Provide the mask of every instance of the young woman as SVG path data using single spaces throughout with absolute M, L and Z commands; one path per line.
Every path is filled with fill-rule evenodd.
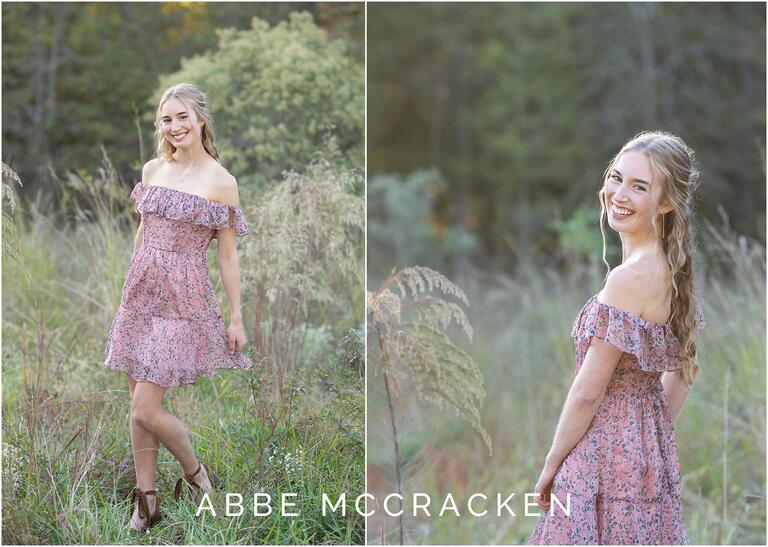
M 144 164 L 141 181 L 132 189 L 131 197 L 141 218 L 118 309 L 111 326 L 105 350 L 107 357 L 104 366 L 126 373 L 131 395 L 130 434 L 134 457 L 137 486 L 133 491 L 133 500 L 137 501 L 129 527 L 136 530 L 144 530 L 161 518 L 154 488 L 159 444 L 163 444 L 181 464 L 185 479 L 197 501 L 212 488 L 207 467 L 197 459 L 186 430 L 179 421 L 161 406 L 168 387 L 194 384 L 199 376 L 211 376 L 220 368 L 239 369 L 250 368 L 253 364 L 241 351 L 246 342 L 240 307 L 240 272 L 235 237 L 250 234 L 239 204 L 237 181 L 219 163 L 214 128 L 204 95 L 194 85 L 183 83 L 169 88 L 162 96 L 156 114 L 157 157 Z M 217 254 L 222 280 L 231 312 L 229 329 L 225 328 L 220 307 L 209 278 L 206 251 L 213 237 L 218 239 Z M 176 499 L 181 493 L 182 479 L 178 480 L 175 491 Z
M 692 166 L 693 152 L 680 138 L 663 132 L 644 132 L 629 140 L 608 165 L 598 195 L 601 206 L 600 223 L 605 261 L 604 217 L 621 238 L 623 263 L 609 272 L 603 289 L 585 303 L 570 332 L 576 347 L 576 375 L 564 405 L 554 440 L 535 488 L 543 514 L 528 541 L 533 544 L 678 544 L 689 543 L 682 519 L 680 499 L 680 472 L 672 423 L 680 410 L 698 370 L 695 334 L 704 324 L 693 294 L 691 203 L 698 176 Z M 553 495 L 565 506 L 570 496 L 570 517 L 553 502 Z

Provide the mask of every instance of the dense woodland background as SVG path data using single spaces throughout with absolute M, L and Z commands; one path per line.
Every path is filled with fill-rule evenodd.
M 505 4 L 411 4 L 407 8 L 375 3 L 368 6 L 368 72 L 369 214 L 374 227 L 387 224 L 370 232 L 374 263 L 386 273 L 391 262 L 403 267 L 415 255 L 452 276 L 472 261 L 513 271 L 522 260 L 563 266 L 575 252 L 581 261 L 600 244 L 588 235 L 599 211 L 596 196 L 604 166 L 625 141 L 643 129 L 664 129 L 681 135 L 697 153 L 703 181 L 696 202 L 700 217 L 716 219 L 721 205 L 738 232 L 765 241 L 765 12 L 763 4 L 725 3 L 698 4 L 636 3 L 585 4 L 581 3 Z M 409 234 L 405 245 L 402 225 L 385 218 L 386 193 L 402 192 L 412 186 L 415 199 L 400 201 L 400 215 L 420 218 L 420 206 L 429 208 L 425 234 Z M 405 185 L 376 181 L 378 175 L 394 176 Z
M 253 16 L 270 25 L 286 20 L 291 12 L 305 11 L 331 40 L 341 42 L 352 62 L 363 64 L 363 4 L 347 3 L 288 2 L 272 3 L 167 2 L 136 3 L 9 3 L 2 6 L 3 49 L 2 53 L 3 109 L 2 120 L 3 160 L 19 174 L 25 186 L 24 198 L 29 199 L 40 190 L 45 201 L 59 197 L 52 180 L 68 171 L 90 171 L 102 161 L 103 146 L 120 176 L 127 181 L 138 179 L 142 163 L 154 156 L 153 121 L 161 90 L 161 76 L 175 73 L 195 56 L 205 56 L 218 48 L 224 29 L 249 30 Z M 244 136 L 245 142 L 233 142 L 233 134 L 242 132 L 244 123 L 251 129 L 262 119 L 256 113 L 269 116 L 269 126 L 285 123 L 292 130 L 292 138 L 310 141 L 305 149 L 320 147 L 325 126 L 336 124 L 340 145 L 360 163 L 362 156 L 362 120 L 350 120 L 353 115 L 333 105 L 321 109 L 301 92 L 310 78 L 304 73 L 287 85 L 303 102 L 290 105 L 291 112 L 262 107 L 241 94 L 250 81 L 263 82 L 262 99 L 267 102 L 278 95 L 279 80 L 309 61 L 293 48 L 283 63 L 284 72 L 270 64 L 265 72 L 239 73 L 244 66 L 207 56 L 209 63 L 218 63 L 218 81 L 226 80 L 229 87 L 220 90 L 211 79 L 195 82 L 207 93 L 225 157 L 224 165 L 238 178 L 268 174 L 267 179 L 276 179 L 283 169 L 304 167 L 311 153 L 280 154 L 273 150 L 257 150 L 258 141 L 274 137 L 256 133 Z M 246 144 L 254 150 L 246 162 L 235 165 L 225 151 L 236 147 L 241 155 Z M 361 74 L 349 74 L 349 87 L 362 86 Z M 313 120 L 319 126 L 310 134 L 304 130 Z M 350 102 L 350 91 L 342 89 L 338 95 Z M 355 108 L 362 108 L 363 96 L 357 92 Z M 314 65 L 315 72 L 322 73 L 325 67 Z M 258 54 L 259 45 L 249 53 Z

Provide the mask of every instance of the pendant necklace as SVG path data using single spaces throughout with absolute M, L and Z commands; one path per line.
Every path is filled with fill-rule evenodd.
M 184 178 L 189 170 L 191 169 L 194 164 L 194 160 L 193 159 L 188 168 L 187 168 L 181 176 L 177 183 L 177 185 L 179 185 L 183 182 Z

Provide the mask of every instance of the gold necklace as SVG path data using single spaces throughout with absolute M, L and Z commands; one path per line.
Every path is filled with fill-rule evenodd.
M 194 164 L 194 159 L 193 159 L 189 166 L 181 176 L 177 183 L 177 185 L 179 185 L 183 182 L 184 178 L 189 170 L 191 169 Z

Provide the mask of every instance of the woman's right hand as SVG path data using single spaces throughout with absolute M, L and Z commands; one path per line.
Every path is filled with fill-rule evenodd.
M 541 509 L 545 511 L 549 510 L 551 500 L 550 499 L 553 482 L 558 469 L 546 464 L 545 465 L 542 471 L 534 489 L 534 493 L 539 494 L 538 499 L 538 504 Z

